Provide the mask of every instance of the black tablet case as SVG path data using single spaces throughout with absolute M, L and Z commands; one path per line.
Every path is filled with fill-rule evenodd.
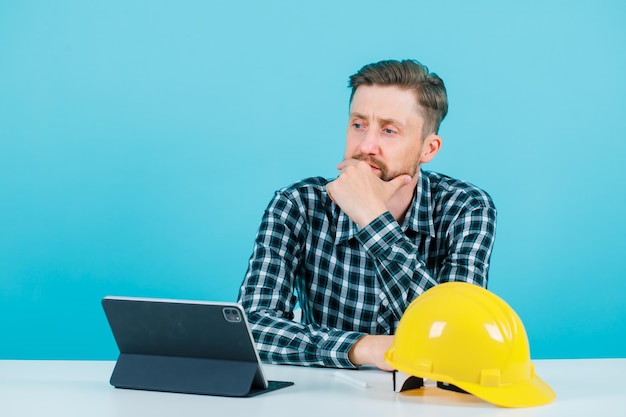
M 266 386 L 243 311 L 239 305 L 232 303 L 211 303 L 164 300 L 135 299 L 119 297 L 104 297 L 102 304 L 119 349 L 120 353 L 110 380 L 111 385 L 120 388 L 239 397 L 249 397 L 294 384 L 286 381 L 269 381 Z M 241 321 L 227 321 L 224 312 L 224 308 L 238 309 Z

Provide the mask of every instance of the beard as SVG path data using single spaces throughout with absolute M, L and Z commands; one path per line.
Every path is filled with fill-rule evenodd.
M 375 157 L 368 155 L 359 154 L 352 156 L 352 159 L 363 161 L 378 168 L 381 174 L 380 179 L 387 182 L 393 179 L 400 175 L 406 174 L 412 177 L 419 171 L 419 161 L 416 157 L 415 160 L 408 161 L 402 169 L 395 171 L 391 171 L 387 165 L 382 161 Z

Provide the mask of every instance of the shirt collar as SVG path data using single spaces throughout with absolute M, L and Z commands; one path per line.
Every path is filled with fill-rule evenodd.
M 410 206 L 402 226 L 403 231 L 410 229 L 420 234 L 427 235 L 435 237 L 435 228 L 432 221 L 434 208 L 432 204 L 432 200 L 430 179 L 426 173 L 420 170 L 420 177 L 418 181 L 412 204 Z M 358 225 L 354 222 L 334 203 L 336 212 L 337 212 L 337 229 L 335 240 L 335 244 L 351 239 L 358 233 L 359 229 Z
M 420 170 L 420 176 L 413 202 L 408 212 L 404 222 L 406 226 L 403 230 L 409 228 L 418 233 L 435 237 L 435 226 L 433 222 L 434 216 L 434 206 L 430 177 L 427 172 Z

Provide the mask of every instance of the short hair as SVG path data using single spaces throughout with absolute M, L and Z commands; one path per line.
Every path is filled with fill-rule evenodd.
M 349 86 L 352 90 L 350 98 L 350 104 L 358 87 L 362 85 L 393 86 L 415 91 L 419 108 L 424 121 L 422 136 L 424 138 L 429 134 L 438 132 L 441 121 L 445 118 L 448 110 L 447 93 L 442 79 L 434 73 L 430 73 L 427 67 L 416 60 L 385 60 L 363 66 L 358 72 L 349 78 Z

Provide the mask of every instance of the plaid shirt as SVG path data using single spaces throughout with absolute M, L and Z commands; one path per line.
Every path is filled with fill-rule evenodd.
M 401 226 L 388 211 L 361 230 L 330 198 L 326 190 L 327 180 L 320 177 L 306 179 L 278 191 L 265 211 L 255 242 L 247 273 L 239 293 L 239 301 L 245 309 L 261 359 L 274 363 L 353 368 L 347 354 L 354 343 L 365 334 L 393 334 L 402 314 L 412 301 L 430 287 L 446 281 L 464 281 L 487 287 L 489 261 L 496 228 L 496 209 L 488 194 L 472 185 L 433 172 L 421 171 L 414 199 Z M 302 309 L 302 320 L 294 321 L 293 311 L 297 303 Z

